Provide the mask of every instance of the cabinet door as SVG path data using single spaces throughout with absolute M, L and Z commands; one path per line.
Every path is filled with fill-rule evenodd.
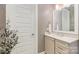
M 45 37 L 45 53 L 52 54 L 54 54 L 54 39 L 50 37 L 46 36 Z

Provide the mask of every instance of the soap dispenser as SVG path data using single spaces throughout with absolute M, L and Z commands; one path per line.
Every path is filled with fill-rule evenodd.
M 59 29 L 59 27 L 57 23 L 57 32 Z
M 51 33 L 52 32 L 51 29 L 51 24 L 49 24 L 49 32 Z

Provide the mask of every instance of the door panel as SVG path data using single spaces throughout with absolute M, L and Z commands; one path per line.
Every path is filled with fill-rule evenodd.
M 36 29 L 35 31 L 36 27 L 36 21 L 35 23 L 36 19 L 36 5 L 28 4 L 24 5 L 26 4 L 18 4 L 16 5 L 7 5 L 7 12 L 8 10 L 7 15 L 7 19 L 11 20 L 10 21 L 11 29 L 15 29 L 19 32 L 18 33 L 19 38 L 18 43 L 13 49 L 11 53 L 37 53 L 37 47 L 36 40 L 37 42 L 36 37 Z M 33 34 L 35 35 L 32 35 Z

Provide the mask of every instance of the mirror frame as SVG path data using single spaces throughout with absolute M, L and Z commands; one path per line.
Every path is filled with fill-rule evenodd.
M 79 8 L 78 10 L 78 4 L 74 4 L 74 31 L 67 31 L 55 30 L 53 28 L 53 20 L 52 23 L 52 28 L 53 32 L 58 32 L 67 33 L 78 34 L 78 12 Z M 53 18 L 52 17 L 52 19 L 53 19 Z

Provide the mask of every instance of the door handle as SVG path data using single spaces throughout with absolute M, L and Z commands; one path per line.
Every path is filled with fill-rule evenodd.
M 36 34 L 32 33 L 32 37 L 33 36 Z

